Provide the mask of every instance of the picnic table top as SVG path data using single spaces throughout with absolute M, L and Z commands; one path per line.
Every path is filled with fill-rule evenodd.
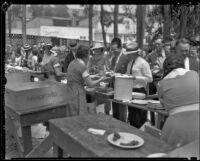
M 90 115 L 70 117 L 59 119 L 50 120 L 50 135 L 54 136 L 55 138 L 60 140 L 62 144 L 66 144 L 69 146 L 70 142 L 78 144 L 78 147 L 83 147 L 89 152 L 91 156 L 100 157 L 144 157 L 150 154 L 155 153 L 166 153 L 172 149 L 168 144 L 161 140 L 155 137 L 151 136 L 151 135 L 131 126 L 128 124 L 115 119 L 110 116 L 102 114 L 96 115 Z M 112 133 L 113 131 L 126 132 L 134 134 L 144 139 L 144 146 L 134 149 L 124 149 L 111 145 L 107 140 L 108 135 Z M 106 130 L 105 134 L 103 136 L 90 133 L 88 131 L 89 128 L 92 128 Z M 63 142 L 66 136 L 68 138 L 68 142 Z M 60 134 L 60 136 L 57 135 Z

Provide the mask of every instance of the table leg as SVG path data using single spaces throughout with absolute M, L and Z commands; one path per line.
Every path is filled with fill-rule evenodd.
M 58 146 L 54 143 L 53 144 L 53 157 L 55 157 L 62 158 L 63 156 L 63 150 Z
M 32 149 L 32 139 L 31 130 L 31 126 L 26 126 L 22 127 L 22 137 L 24 149 L 24 155 L 28 154 Z
M 150 119 L 151 125 L 155 126 L 155 113 L 150 111 Z
M 19 138 L 19 136 L 17 134 L 17 129 L 16 131 L 17 128 L 14 124 L 13 122 L 15 121 L 9 116 L 6 118 L 6 128 L 8 128 L 8 135 L 13 135 L 17 145 L 17 149 L 19 153 L 19 156 L 22 157 L 23 157 L 23 154 L 24 150 Z

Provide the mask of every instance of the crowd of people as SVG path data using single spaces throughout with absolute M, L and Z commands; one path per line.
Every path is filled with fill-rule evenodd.
M 68 115 L 72 116 L 77 115 L 84 115 L 91 112 L 87 106 L 86 94 L 84 88 L 85 85 L 92 87 L 97 86 L 102 81 L 108 81 L 110 87 L 114 88 L 114 77 L 107 78 L 104 71 L 110 71 L 114 73 L 127 74 L 132 75 L 135 83 L 133 88 L 133 92 L 138 92 L 146 94 L 158 94 L 158 98 L 163 106 L 170 114 L 165 123 L 162 129 L 162 139 L 171 145 L 176 148 L 182 146 L 199 138 L 199 68 L 200 51 L 198 46 L 193 46 L 187 39 L 183 38 L 174 42 L 165 42 L 160 38 L 156 40 L 154 48 L 150 50 L 146 46 L 142 51 L 136 42 L 131 42 L 127 44 L 123 45 L 119 38 L 113 38 L 109 47 L 95 46 L 91 48 L 87 46 L 78 44 L 77 41 L 70 41 L 68 50 L 63 61 L 59 57 L 60 51 L 58 46 L 54 46 L 42 43 L 39 45 L 25 45 L 15 51 L 9 50 L 6 53 L 6 63 L 12 63 L 18 66 L 26 67 L 33 70 L 40 70 L 48 73 L 47 78 L 51 80 L 61 81 L 62 77 L 66 77 L 69 97 L 68 107 Z M 105 101 L 105 113 L 108 115 L 112 107 L 113 117 L 122 121 L 129 122 L 133 127 L 140 128 L 147 120 L 147 112 L 143 110 L 129 107 L 127 108 L 113 102 Z M 91 76 L 97 74 L 101 77 L 94 81 Z

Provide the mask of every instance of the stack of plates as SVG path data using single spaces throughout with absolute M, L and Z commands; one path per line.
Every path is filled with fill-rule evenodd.
M 147 96 L 143 93 L 136 92 L 132 92 L 132 97 L 135 99 L 145 99 L 146 97 Z

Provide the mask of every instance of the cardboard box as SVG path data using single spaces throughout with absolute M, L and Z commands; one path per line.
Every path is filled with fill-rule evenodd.
M 37 107 L 54 104 L 54 105 L 57 104 L 61 103 L 66 102 L 67 98 L 67 90 L 66 85 L 55 81 L 45 81 L 41 82 L 34 82 L 14 83 L 6 85 L 5 94 L 5 105 L 9 107 L 17 110 L 21 110 L 31 108 Z

